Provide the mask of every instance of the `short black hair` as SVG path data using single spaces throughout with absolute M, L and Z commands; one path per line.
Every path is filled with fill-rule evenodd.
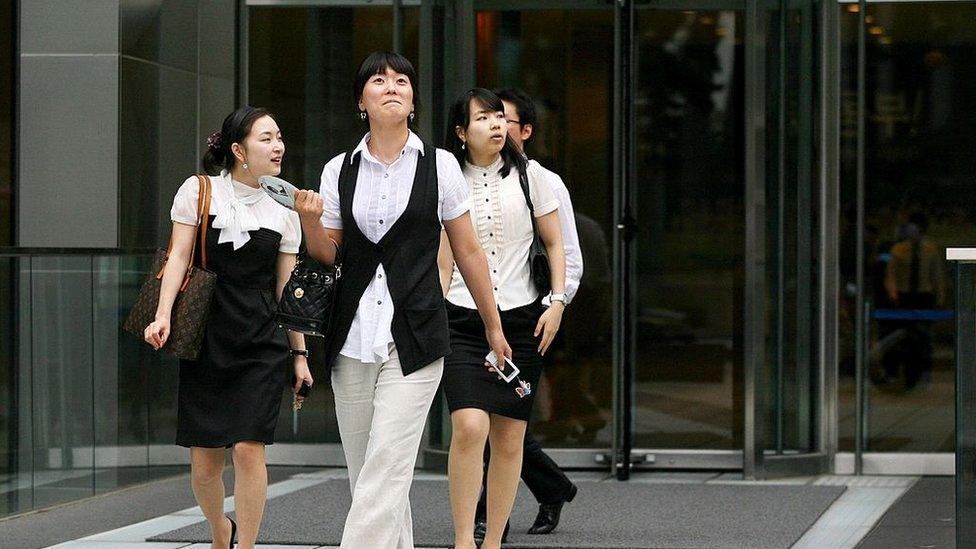
M 413 92 L 414 113 L 420 112 L 420 91 L 418 87 L 418 81 L 416 72 L 411 62 L 401 54 L 385 51 L 374 51 L 366 56 L 360 64 L 354 81 L 353 94 L 354 99 L 357 103 L 361 98 L 364 87 L 371 77 L 378 74 L 385 74 L 386 70 L 390 69 L 397 73 L 407 76 Z
M 537 130 L 537 115 L 534 103 L 531 97 L 522 90 L 518 88 L 495 89 L 494 93 L 503 100 L 514 104 L 518 112 L 520 126 L 531 125 Z
M 231 172 L 237 159 L 230 149 L 233 143 L 242 144 L 250 133 L 254 122 L 265 116 L 275 118 L 267 109 L 259 107 L 243 106 L 230 113 L 224 120 L 218 137 L 213 142 L 213 146 L 208 143 L 208 147 L 202 159 L 204 172 L 210 175 L 219 175 L 223 168 Z
M 472 99 L 484 109 L 491 112 L 503 112 L 504 108 L 501 98 L 489 90 L 482 88 L 473 88 L 463 93 L 456 99 L 449 112 L 447 132 L 445 139 L 445 148 L 453 154 L 462 166 L 466 158 L 467 152 L 464 148 L 464 142 L 457 136 L 456 127 L 467 128 L 471 119 L 470 103 Z M 503 165 L 499 173 L 506 178 L 513 166 L 524 172 L 526 166 L 526 159 L 505 131 L 505 143 L 501 151 Z

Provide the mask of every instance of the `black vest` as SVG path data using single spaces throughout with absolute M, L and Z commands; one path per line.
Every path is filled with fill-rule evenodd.
M 437 264 L 441 230 L 439 215 L 439 197 L 436 164 L 436 149 L 424 143 L 424 154 L 419 155 L 408 205 L 403 213 L 378 243 L 371 242 L 361 231 L 353 215 L 353 204 L 362 154 L 356 154 L 350 164 L 350 153 L 344 155 L 339 177 L 340 209 L 343 227 L 342 274 L 338 284 L 333 329 L 326 346 L 326 365 L 330 368 L 343 346 L 357 311 L 360 299 L 376 273 L 379 264 L 383 265 L 394 307 L 391 331 L 399 356 L 403 373 L 407 375 L 450 353 L 448 322 Z

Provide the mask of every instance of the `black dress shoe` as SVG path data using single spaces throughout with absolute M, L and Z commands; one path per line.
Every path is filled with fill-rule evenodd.
M 474 538 L 476 543 L 479 547 L 484 541 L 486 535 L 487 525 L 486 518 L 482 516 L 476 516 L 474 532 Z M 510 528 L 510 520 L 506 525 L 502 538 L 502 543 L 506 543 Z
M 482 516 L 476 516 L 475 520 L 474 529 L 474 539 L 476 543 L 480 546 L 481 543 L 483 543 L 486 533 L 487 527 L 486 517 Z
M 540 504 L 538 514 L 533 525 L 526 533 L 536 535 L 548 534 L 555 530 L 560 520 L 561 510 L 565 503 L 570 502 L 574 499 L 577 492 L 575 484 L 571 490 L 565 501 L 553 504 Z

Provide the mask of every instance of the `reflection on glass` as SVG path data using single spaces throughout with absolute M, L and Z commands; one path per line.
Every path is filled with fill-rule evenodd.
M 92 303 L 91 256 L 73 257 L 37 257 L 33 259 L 30 286 L 31 361 L 33 461 L 34 506 L 47 506 L 93 494 L 94 481 L 92 364 L 93 350 L 91 307 Z
M 608 447 L 611 438 L 610 419 L 612 387 L 611 323 L 612 319 L 611 233 L 612 201 L 611 164 L 611 117 L 613 17 L 610 11 L 534 11 L 477 13 L 477 83 L 485 88 L 520 87 L 535 99 L 539 122 L 525 148 L 528 155 L 563 177 L 572 198 L 585 268 L 579 291 L 564 314 L 560 337 L 549 351 L 531 426 L 543 446 Z
M 30 342 L 30 330 L 20 322 L 21 298 L 27 293 L 20 290 L 29 286 L 29 258 L 0 257 L 0 457 L 0 516 L 30 508 L 32 504 L 31 480 L 32 476 L 30 427 L 31 415 L 29 411 L 30 399 L 23 396 L 31 394 L 22 390 L 21 365 L 30 363 L 20 360 L 24 342 Z
M 976 63 L 971 55 L 976 39 L 971 22 L 976 19 L 976 2 L 950 3 L 873 3 L 868 5 L 869 26 L 866 44 L 865 234 L 856 235 L 856 113 L 857 12 L 841 8 L 843 40 L 842 153 L 843 162 L 842 276 L 849 289 L 842 298 L 843 318 L 853 332 L 856 258 L 856 237 L 864 240 L 865 299 L 871 315 L 867 352 L 868 414 L 865 450 L 883 452 L 953 452 L 954 382 L 951 279 L 942 262 L 945 247 L 976 245 L 976 200 L 970 190 L 976 163 L 965 150 L 976 131 L 972 105 L 976 97 Z M 854 410 L 853 344 L 847 344 L 840 368 L 841 450 L 853 450 Z
M 741 343 L 744 234 L 744 181 L 740 147 L 742 131 L 742 15 L 733 11 L 672 12 L 674 11 L 639 11 L 636 23 L 638 81 L 636 85 L 638 269 L 637 344 L 635 446 L 656 448 L 741 449 L 741 392 L 742 382 Z

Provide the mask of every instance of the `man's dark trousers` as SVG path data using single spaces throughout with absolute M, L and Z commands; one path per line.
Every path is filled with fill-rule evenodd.
M 573 484 L 553 460 L 544 452 L 536 439 L 531 435 L 530 431 L 526 429 L 523 452 L 523 460 L 521 472 L 521 477 L 539 504 L 556 504 L 566 501 L 572 489 Z M 485 465 L 489 462 L 490 451 L 489 446 L 486 442 L 484 455 Z M 484 470 L 483 487 L 487 487 L 487 466 Z M 480 505 L 484 505 L 485 490 L 483 489 Z

